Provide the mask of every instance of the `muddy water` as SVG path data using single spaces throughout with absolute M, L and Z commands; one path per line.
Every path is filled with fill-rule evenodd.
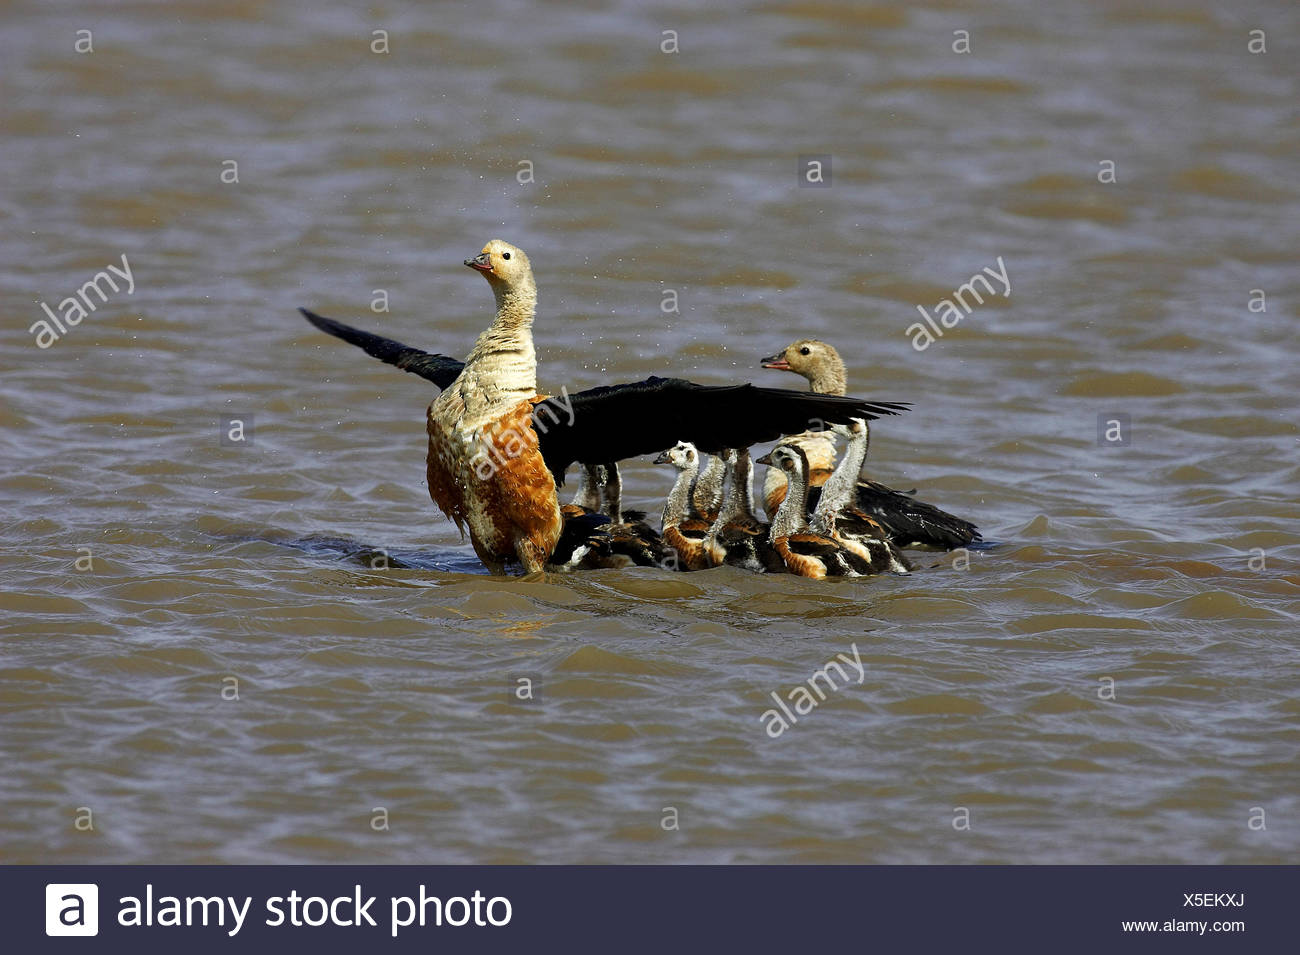
M 1283 862 L 1300 850 L 1296 320 L 1300 318 L 1296 7 L 1286 4 L 1023 3 L 948 5 L 509 3 L 361 9 L 340 4 L 10 4 L 2 16 L 0 296 L 3 387 L 0 855 L 5 861 Z M 527 248 L 539 275 L 541 382 L 552 391 L 675 371 L 705 382 L 799 383 L 756 363 L 800 334 L 824 337 L 844 352 L 855 394 L 916 403 L 912 413 L 874 429 L 873 475 L 977 521 L 1002 546 L 961 559 L 926 556 L 912 578 L 822 583 L 720 570 L 685 576 L 647 570 L 491 580 L 424 489 L 422 414 L 430 389 L 305 325 L 298 304 L 457 356 L 491 317 L 486 286 L 459 263 L 495 235 Z M 123 254 L 134 278 L 42 349 L 34 324 Z M 774 740 L 763 713 L 841 652 L 863 667 Z M 957 317 L 927 348 L 911 325 L 1000 256 L 1011 287 Z M 631 502 L 657 511 L 670 476 L 642 460 L 625 469 Z M 829 187 L 799 187 L 798 156 L 831 156 Z M 245 421 L 245 441 L 223 441 L 223 419 Z

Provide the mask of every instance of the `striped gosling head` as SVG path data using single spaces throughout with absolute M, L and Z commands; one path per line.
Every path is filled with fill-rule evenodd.
M 808 465 L 806 453 L 796 445 L 783 444 L 778 446 L 767 454 L 757 459 L 758 463 L 779 469 L 788 475 L 792 475 L 806 472 Z
M 679 470 L 685 470 L 698 465 L 698 452 L 694 445 L 688 442 L 678 442 L 674 447 L 658 455 L 654 460 L 654 464 L 671 464 Z

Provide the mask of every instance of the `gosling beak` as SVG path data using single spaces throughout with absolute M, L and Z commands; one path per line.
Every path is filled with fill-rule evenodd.
M 670 463 L 671 459 L 668 451 L 664 451 L 655 457 L 652 463 L 655 464 L 663 464 Z
M 766 465 L 771 467 L 775 466 L 771 459 L 771 454 L 770 452 L 756 459 L 754 463 Z
M 492 267 L 489 256 L 487 252 L 481 252 L 473 258 L 464 260 L 465 265 L 483 272 L 492 272 Z
M 761 367 L 767 369 L 786 370 L 790 370 L 790 366 L 784 355 L 784 351 L 780 353 L 761 359 Z

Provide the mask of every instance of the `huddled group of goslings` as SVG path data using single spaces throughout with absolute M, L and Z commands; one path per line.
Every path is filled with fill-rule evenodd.
M 659 376 L 550 398 L 538 393 L 532 328 L 538 298 L 532 268 L 522 249 L 494 239 L 464 264 L 484 274 L 496 298 L 497 315 L 464 361 L 420 350 L 302 310 L 313 325 L 443 389 L 427 410 L 427 483 L 433 500 L 469 539 L 487 569 L 498 575 L 517 562 L 526 571 L 645 565 L 692 571 L 726 565 L 816 578 L 909 572 L 902 548 L 953 549 L 980 539 L 976 526 L 861 475 L 872 420 L 906 411 L 908 404 L 846 398 L 844 365 L 833 347 L 807 338 L 762 361 L 764 367 L 801 373 L 812 386 L 807 392 L 745 385 L 710 386 Z M 623 511 L 618 460 L 654 453 L 679 471 L 656 532 L 639 512 Z M 574 463 L 582 467 L 577 494 L 571 504 L 559 505 L 557 489 Z M 762 496 L 768 523 L 754 513 L 753 463 L 769 466 Z M 750 447 L 778 440 L 772 452 L 753 461 Z

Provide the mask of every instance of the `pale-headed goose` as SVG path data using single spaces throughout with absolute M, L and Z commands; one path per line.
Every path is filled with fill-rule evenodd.
M 881 522 L 895 546 L 947 550 L 966 546 L 983 539 L 976 526 L 902 492 L 871 480 L 863 479 L 856 482 L 857 509 Z M 834 347 L 818 339 L 799 339 L 776 354 L 762 360 L 762 367 L 793 372 L 808 380 L 811 392 L 832 395 L 845 395 L 847 386 L 845 365 Z M 810 470 L 810 500 L 815 507 L 821 487 L 833 472 L 834 446 L 830 441 L 824 444 L 813 441 L 809 456 L 814 465 Z M 772 468 L 765 479 L 764 500 L 769 515 L 775 512 L 785 494 L 784 477 Z M 831 469 L 826 469 L 826 450 L 829 445 Z M 793 441 L 803 444 L 798 435 Z

